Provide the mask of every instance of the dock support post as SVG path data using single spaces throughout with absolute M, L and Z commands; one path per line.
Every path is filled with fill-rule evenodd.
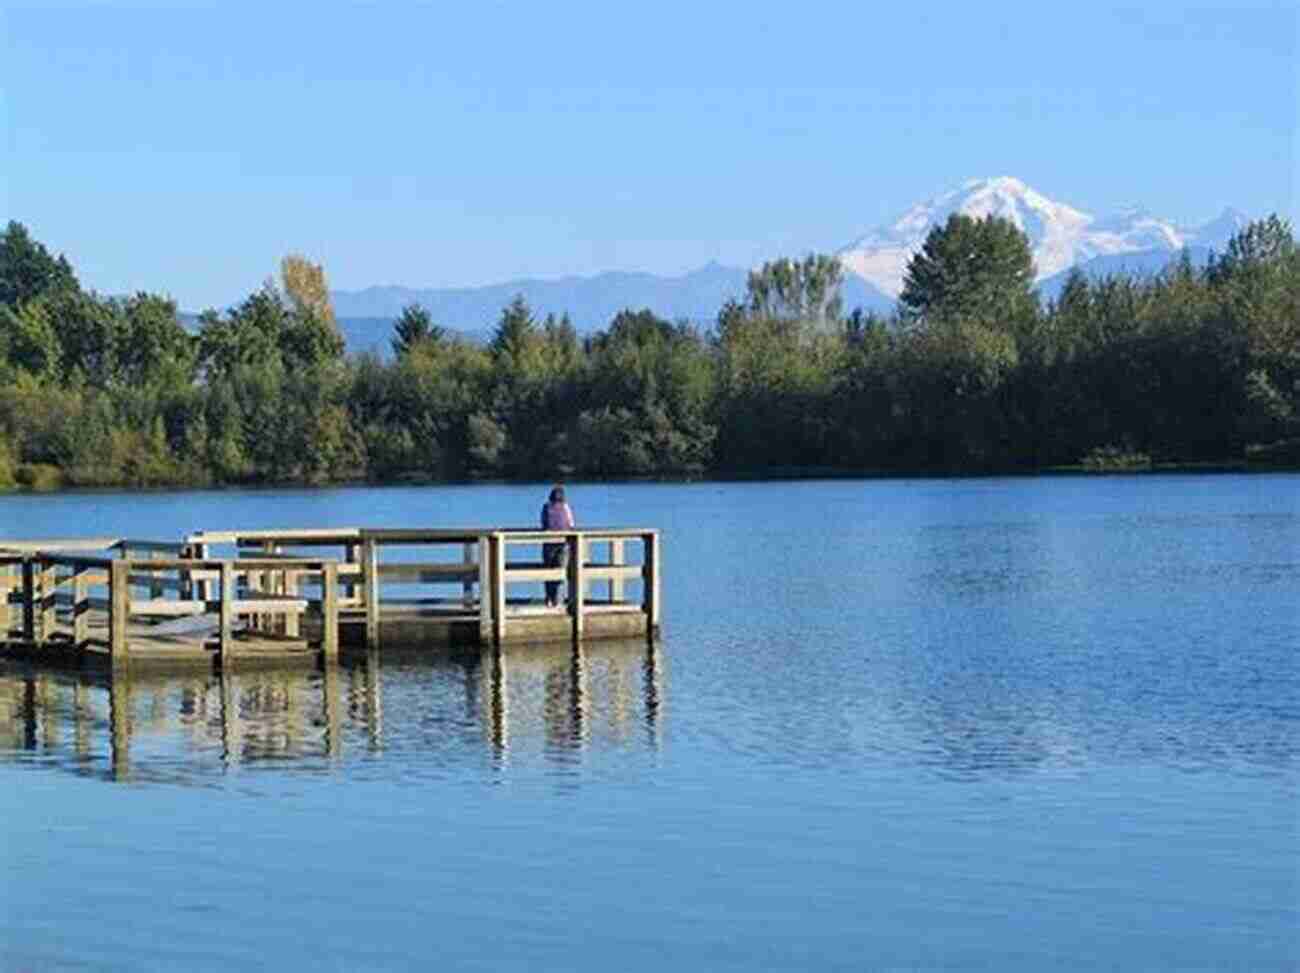
M 55 564 L 47 563 L 38 572 L 39 599 L 37 620 L 38 624 L 37 640 L 43 643 L 51 641 L 55 629 L 56 615 L 57 570 Z
M 492 611 L 493 599 L 492 566 L 490 540 L 486 537 L 481 535 L 477 542 L 478 552 L 479 625 L 479 644 L 487 644 L 493 639 L 493 616 Z
M 475 542 L 465 542 L 463 546 L 463 563 L 472 564 L 476 561 L 480 546 Z M 475 581 L 466 575 L 462 582 L 462 601 L 464 605 L 471 605 L 473 601 L 473 590 Z
M 300 576 L 298 572 L 292 569 L 286 568 L 280 574 L 279 588 L 284 598 L 296 598 L 300 589 Z M 284 614 L 284 633 L 286 637 L 295 638 L 300 637 L 300 613 L 296 611 L 289 611 Z M 322 575 L 322 607 L 325 599 L 324 589 L 327 583 L 327 579 L 323 570 Z M 335 588 L 335 602 L 337 602 L 337 592 Z M 335 565 L 335 575 L 337 578 L 337 569 Z
M 0 642 L 6 641 L 13 632 L 15 615 L 11 600 L 11 594 L 15 589 L 15 582 L 14 565 L 9 563 L 0 563 Z
M 610 543 L 610 562 L 612 566 L 618 567 L 625 564 L 625 541 L 621 539 L 612 539 Z M 610 579 L 610 601 L 615 604 L 622 602 L 625 596 L 624 580 L 621 575 Z
M 323 566 L 321 603 L 322 607 L 322 652 L 327 666 L 338 662 L 339 631 L 338 606 L 338 581 L 337 564 L 327 563 Z
M 211 600 L 211 582 L 205 578 L 197 582 L 197 599 L 205 602 Z M 210 552 L 209 544 L 201 543 L 193 547 L 193 556 L 200 560 L 205 560 L 209 558 Z
M 228 560 L 223 560 L 220 569 L 220 580 L 221 592 L 219 614 L 219 653 L 223 671 L 228 661 L 233 660 L 234 611 L 235 580 L 234 565 Z
M 189 570 L 181 570 L 179 574 L 180 582 L 179 596 L 181 600 L 193 600 L 195 596 L 195 587 L 192 574 Z M 193 555 L 193 545 L 187 543 L 181 547 L 178 555 L 180 559 L 191 559 Z
M 74 647 L 79 648 L 87 641 L 89 629 L 89 615 L 88 586 L 86 578 L 89 569 L 82 567 L 76 567 L 73 574 L 72 635 Z
M 150 599 L 159 599 L 163 597 L 164 591 L 161 572 L 157 570 L 151 569 L 148 573 L 151 580 L 150 587 Z M 159 552 L 155 551 L 150 553 L 149 560 L 159 560 L 161 556 Z
M 356 544 L 348 543 L 344 545 L 344 563 L 351 565 L 358 563 L 358 548 Z M 342 595 L 346 598 L 351 599 L 356 596 L 356 585 L 354 581 L 355 575 L 348 574 L 348 580 L 343 583 Z
M 506 566 L 506 546 L 504 535 L 497 533 L 491 537 L 493 572 L 492 582 L 493 628 L 494 640 L 498 645 L 502 643 L 506 635 L 506 584 L 505 580 Z
M 643 605 L 647 618 L 647 634 L 651 637 L 658 635 L 660 626 L 661 597 L 660 588 L 660 546 L 658 542 L 658 531 L 643 534 L 645 549 L 643 575 Z
M 24 641 L 30 645 L 36 642 L 36 603 L 37 593 L 35 577 L 35 567 L 32 556 L 26 556 L 22 562 L 22 628 Z
M 372 649 L 379 647 L 380 631 L 379 575 L 378 570 L 377 545 L 372 539 L 365 539 L 362 545 L 366 622 L 366 642 L 368 647 Z
M 571 534 L 567 540 L 570 548 L 569 569 L 569 601 L 573 627 L 573 638 L 580 641 L 584 635 L 585 567 L 584 560 L 587 546 L 582 534 Z
M 114 664 L 126 661 L 129 654 L 129 646 L 127 636 L 127 627 L 129 615 L 129 582 L 130 562 L 115 558 L 110 564 L 109 575 L 109 593 L 110 609 L 109 614 L 110 658 Z

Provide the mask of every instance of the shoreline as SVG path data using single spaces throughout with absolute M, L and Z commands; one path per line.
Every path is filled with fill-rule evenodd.
M 99 494 L 128 491 L 148 493 L 262 491 L 363 489 L 459 486 L 501 486 L 549 483 L 557 479 L 574 484 L 655 484 L 789 482 L 820 480 L 900 480 L 904 479 L 955 480 L 1000 478 L 1149 476 L 1198 474 L 1204 475 L 1300 473 L 1300 463 L 1260 463 L 1244 460 L 1155 463 L 1133 467 L 1093 468 L 1077 464 L 1028 469 L 1021 467 L 962 470 L 916 468 L 895 470 L 812 467 L 780 467 L 761 470 L 711 470 L 695 474 L 595 477 L 574 477 L 539 474 L 535 476 L 447 479 L 428 477 L 408 477 L 383 480 L 350 479 L 310 483 L 295 481 L 259 481 L 223 484 L 178 482 L 146 485 L 131 483 L 90 485 L 55 483 L 34 486 L 18 484 L 0 487 L 0 496 Z

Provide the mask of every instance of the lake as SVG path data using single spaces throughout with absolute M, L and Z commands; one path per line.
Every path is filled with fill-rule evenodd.
M 0 663 L 0 965 L 8 969 L 649 969 L 770 970 L 913 968 L 1294 969 L 1300 962 L 1300 819 L 1296 754 L 1300 746 L 1300 475 L 1278 474 L 569 485 L 579 524 L 663 529 L 663 637 L 658 641 L 507 649 L 504 653 L 380 655 L 321 672 L 271 669 L 103 680 Z M 109 534 L 170 538 L 205 527 L 532 525 L 547 485 L 0 496 L 0 538 Z

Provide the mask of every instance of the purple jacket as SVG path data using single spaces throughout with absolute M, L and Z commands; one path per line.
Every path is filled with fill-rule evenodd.
M 554 503 L 548 502 L 542 506 L 540 519 L 541 527 L 546 530 L 560 530 L 573 529 L 576 524 L 573 513 L 567 502 Z

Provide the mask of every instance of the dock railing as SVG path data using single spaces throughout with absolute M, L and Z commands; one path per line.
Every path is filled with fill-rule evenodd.
M 513 604 L 508 593 L 512 585 L 562 582 L 566 587 L 566 610 L 572 621 L 573 638 L 583 638 L 588 617 L 599 614 L 642 612 L 646 617 L 647 632 L 652 635 L 659 630 L 659 535 L 657 530 L 629 529 L 595 529 L 563 531 L 495 531 L 487 538 L 491 568 L 491 584 L 494 603 L 489 614 L 495 641 L 505 640 L 510 622 L 537 616 L 531 601 Z M 539 554 L 535 559 L 512 556 L 512 548 L 542 549 L 546 544 L 564 543 L 568 549 L 565 567 L 546 566 Z M 640 582 L 640 599 L 630 601 L 625 598 L 627 582 Z M 601 600 L 592 596 L 592 584 L 606 584 L 606 596 Z M 641 546 L 638 558 L 629 563 L 629 547 Z M 603 550 L 604 556 L 596 561 L 592 557 Z
M 259 642 L 305 644 L 303 619 L 320 621 L 319 647 L 328 658 L 338 654 L 341 621 L 361 627 L 367 647 L 378 647 L 385 626 L 393 637 L 418 637 L 420 624 L 448 625 L 480 643 L 659 634 L 661 608 L 659 531 L 641 528 L 597 528 L 556 531 L 511 528 L 415 529 L 334 528 L 196 532 L 177 542 L 115 538 L 26 542 L 0 541 L 0 642 L 21 642 L 32 648 L 47 644 L 104 649 L 116 660 L 130 655 L 129 631 L 167 643 L 150 651 L 171 652 L 167 640 L 198 639 L 200 649 L 212 646 L 196 633 L 204 619 L 222 660 Z M 541 585 L 559 582 L 565 586 L 565 607 L 550 607 L 539 598 Z M 564 544 L 568 554 L 564 567 L 545 563 L 542 551 L 551 544 Z
M 223 661 L 239 651 L 237 636 L 254 634 L 263 641 L 299 641 L 301 619 L 310 612 L 321 620 L 320 649 L 327 658 L 338 657 L 338 564 L 318 558 L 220 559 L 165 556 L 174 544 L 135 541 L 107 545 L 123 556 L 108 557 L 49 550 L 0 550 L 0 608 L 5 608 L 4 629 L 8 641 L 19 641 L 31 647 L 62 645 L 79 649 L 89 646 L 106 649 L 115 663 L 130 657 L 129 628 L 210 616 L 215 623 L 216 648 Z M 197 629 L 176 635 L 177 640 L 207 642 L 207 632 Z M 317 587 L 316 598 L 306 598 L 305 587 Z M 125 556 L 142 550 L 148 553 L 144 558 Z
M 532 598 L 516 597 L 521 586 L 563 581 L 567 587 L 567 609 L 574 639 L 585 637 L 587 618 L 600 614 L 638 612 L 644 614 L 646 632 L 657 635 L 660 623 L 660 546 L 658 530 L 639 528 L 600 528 L 566 531 L 487 528 L 441 529 L 378 529 L 349 527 L 328 529 L 202 531 L 185 538 L 193 557 L 206 556 L 215 546 L 230 546 L 240 555 L 277 558 L 294 551 L 328 549 L 338 557 L 339 607 L 342 618 L 364 622 L 365 643 L 373 648 L 380 643 L 382 619 L 399 613 L 452 616 L 477 623 L 480 642 L 505 640 L 512 622 L 519 623 L 551 615 Z M 568 546 L 567 567 L 548 567 L 541 558 L 542 544 L 562 543 Z M 633 599 L 627 599 L 628 588 L 638 588 Z

